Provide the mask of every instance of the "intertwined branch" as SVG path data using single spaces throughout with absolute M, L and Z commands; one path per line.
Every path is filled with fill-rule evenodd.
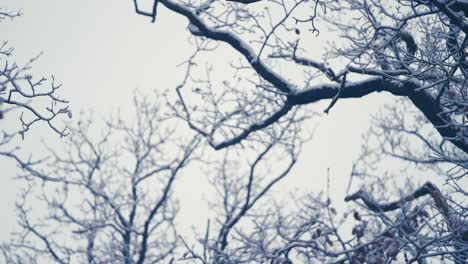
M 21 128 L 16 132 L 7 132 L 7 130 L 2 129 L 3 136 L 0 140 L 0 145 L 3 146 L 10 142 L 16 133 L 20 134 L 24 139 L 25 134 L 31 127 L 37 123 L 44 123 L 61 137 L 68 135 L 67 127 L 62 124 L 58 123 L 59 116 L 67 114 L 69 118 L 73 117 L 69 108 L 68 101 L 60 97 L 57 93 L 61 85 L 57 84 L 53 76 L 49 80 L 43 77 L 39 79 L 33 78 L 31 72 L 33 63 L 40 57 L 40 55 L 31 59 L 23 66 L 16 64 L 12 58 L 13 57 L 14 49 L 10 47 L 8 42 L 4 40 L 0 46 L 0 86 L 0 120 L 13 116 L 14 111 L 20 111 L 19 119 L 21 123 Z M 22 15 L 21 12 L 12 12 L 0 8 L 0 21 L 7 19 L 12 20 Z M 8 154 L 8 151 L 3 152 Z
M 164 109 L 159 105 L 149 101 L 153 98 L 135 94 L 134 103 L 135 113 L 132 118 L 133 123 L 125 122 L 121 116 L 115 116 L 99 127 L 94 120 L 82 121 L 66 139 L 65 149 L 61 151 L 50 150 L 50 158 L 38 163 L 16 159 L 23 171 L 18 178 L 25 180 L 28 187 L 21 196 L 17 204 L 20 228 L 10 243 L 3 245 L 2 252 L 8 263 L 20 263 L 29 258 L 50 263 L 170 263 L 178 244 L 175 220 L 178 209 L 176 201 L 172 197 L 173 187 L 182 170 L 195 156 L 195 152 L 200 140 L 197 136 L 191 135 L 181 136 L 175 132 L 177 122 L 168 117 Z M 40 205 L 43 211 L 35 210 Z M 40 197 L 39 201 L 34 197 Z
M 276 3 L 262 1 L 265 5 L 282 7 L 285 14 L 275 15 L 267 11 L 256 14 L 254 9 L 242 9 L 234 4 L 217 4 L 211 1 L 199 5 L 168 0 L 158 1 L 170 10 L 187 18 L 190 24 L 189 29 L 195 36 L 208 40 L 226 43 L 248 63 L 238 70 L 250 68 L 261 81 L 254 81 L 256 87 L 265 90 L 257 92 L 271 98 L 279 95 L 283 98 L 270 113 L 245 125 L 238 123 L 241 131 L 233 131 L 218 121 L 213 121 L 214 131 L 208 131 L 197 124 L 196 118 L 187 118 L 193 109 L 185 107 L 185 115 L 191 126 L 206 137 L 215 149 L 221 149 L 239 143 L 253 133 L 274 124 L 287 115 L 295 107 L 327 99 L 336 99 L 362 98 L 372 93 L 384 91 L 400 97 L 408 98 L 432 124 L 442 137 L 467 153 L 468 145 L 465 136 L 465 124 L 462 117 L 465 103 L 462 98 L 466 92 L 466 34 L 464 27 L 466 18 L 461 11 L 465 1 L 455 1 L 446 7 L 435 0 L 432 4 L 413 1 L 386 4 L 378 2 L 369 7 L 357 1 L 348 1 L 342 4 L 323 1 L 312 3 L 301 1 L 283 1 Z M 315 12 L 323 11 L 315 20 L 321 19 L 331 26 L 343 31 L 343 37 L 352 44 L 349 49 L 336 51 L 336 55 L 349 60 L 343 70 L 337 71 L 326 65 L 297 55 L 298 45 L 289 43 L 285 40 L 294 29 L 288 21 L 292 20 L 300 24 L 300 10 L 307 10 L 312 7 Z M 274 62 L 280 59 L 293 62 L 306 67 L 307 71 L 315 69 L 327 76 L 334 84 L 315 83 L 300 87 L 286 79 L 288 75 L 277 70 Z M 456 49 L 452 50 L 438 46 L 430 47 L 426 44 L 438 41 L 437 33 L 428 31 L 418 35 L 418 40 L 412 31 L 406 30 L 408 24 L 422 26 L 436 19 L 443 25 L 448 18 L 448 23 L 459 29 L 449 34 L 445 32 L 447 43 L 454 38 Z M 359 21 L 360 28 L 347 25 L 333 15 L 340 16 L 340 10 L 346 10 L 361 17 Z M 224 15 L 217 13 L 224 8 L 245 19 L 230 23 Z M 435 48 L 440 54 L 440 58 L 430 58 L 426 52 L 435 52 Z M 216 133 L 233 134 L 218 141 Z M 237 120 L 235 115 L 229 116 L 225 113 L 222 119 Z M 268 16 L 271 21 L 271 28 L 261 19 Z M 425 45 L 421 45 L 419 35 L 427 39 Z M 350 75 L 347 82 L 341 81 L 346 74 Z M 399 15 L 393 10 L 406 10 Z M 382 10 L 382 14 L 377 14 L 376 10 Z M 351 81 L 359 77 L 360 81 Z

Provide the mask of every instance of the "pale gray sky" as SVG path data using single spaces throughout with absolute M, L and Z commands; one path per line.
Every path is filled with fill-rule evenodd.
M 12 22 L 6 21 L 0 24 L 2 40 L 6 38 L 15 49 L 15 57 L 19 62 L 23 62 L 41 52 L 45 53 L 34 66 L 33 72 L 38 76 L 53 74 L 57 80 L 63 83 L 62 94 L 71 101 L 71 108 L 74 113 L 74 120 L 78 120 L 79 112 L 92 110 L 101 115 L 105 115 L 118 107 L 124 112 L 129 110 L 131 106 L 130 98 L 134 87 L 144 90 L 175 88 L 184 70 L 175 66 L 184 60 L 191 51 L 187 41 L 186 20 L 160 7 L 157 23 L 153 24 L 146 18 L 135 14 L 131 0 L 87 0 L 75 1 L 53 0 L 2 0 L 2 5 L 7 6 L 12 10 L 21 9 L 24 15 Z M 289 178 L 289 186 L 306 186 L 318 191 L 326 187 L 326 169 L 330 168 L 332 192 L 339 199 L 343 198 L 353 160 L 357 158 L 362 141 L 361 136 L 368 128 L 369 117 L 385 102 L 390 102 L 393 98 L 380 94 L 370 96 L 365 100 L 357 100 L 339 101 L 330 114 L 316 119 L 318 126 L 313 140 L 305 146 L 300 161 Z M 203 212 L 207 205 L 199 206 L 199 201 L 204 195 L 205 176 L 198 172 L 193 172 L 181 178 L 177 186 L 181 205 L 180 220 L 190 224 L 205 223 Z M 2 224 L 0 228 L 0 241 L 6 239 L 13 228 L 15 220 L 13 209 L 17 186 L 11 179 L 16 173 L 14 164 L 2 158 L 0 162 L 1 171 L 0 184 L 0 209 L 3 215 Z M 39 128 L 31 130 L 23 144 L 25 148 L 34 153 L 40 144 L 34 144 L 42 138 L 46 141 L 60 141 L 57 136 L 46 130 Z M 218 63 L 229 63 L 229 56 L 218 55 Z M 329 102 L 317 104 L 316 110 L 323 110 Z M 197 185 L 201 188 L 191 188 Z

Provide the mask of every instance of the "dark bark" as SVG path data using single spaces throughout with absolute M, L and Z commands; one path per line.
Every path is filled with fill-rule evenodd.
M 264 120 L 258 122 L 253 124 L 238 135 L 232 138 L 219 143 L 209 142 L 216 149 L 221 149 L 238 143 L 249 136 L 251 133 L 264 128 L 274 123 L 287 114 L 294 106 L 299 105 L 308 104 L 326 99 L 333 99 L 337 94 L 340 89 L 340 84 L 328 84 L 311 87 L 305 90 L 298 91 L 293 85 L 276 73 L 257 57 L 254 51 L 242 40 L 230 32 L 211 28 L 204 23 L 197 15 L 188 8 L 178 3 L 168 0 L 161 0 L 161 4 L 173 11 L 186 17 L 193 26 L 195 26 L 199 35 L 210 39 L 224 42 L 228 44 L 243 56 L 251 65 L 258 75 L 271 84 L 287 97 L 284 106 Z M 381 77 L 372 77 L 364 81 L 356 82 L 347 82 L 340 93 L 340 98 L 360 98 L 365 96 L 374 92 L 386 91 L 397 96 L 403 96 L 409 98 L 413 103 L 435 127 L 441 136 L 451 142 L 460 149 L 468 154 L 468 144 L 464 141 L 456 138 L 457 134 L 454 128 L 449 125 L 450 121 L 447 116 L 441 116 L 443 110 L 438 102 L 427 92 L 423 90 L 416 90 L 420 87 L 416 81 L 397 82 L 387 80 Z M 355 68 L 354 72 L 359 72 Z

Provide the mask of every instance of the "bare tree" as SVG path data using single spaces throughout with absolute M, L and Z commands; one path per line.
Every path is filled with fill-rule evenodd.
M 0 140 L 0 155 L 17 159 L 16 153 L 18 149 L 17 145 L 13 143 L 15 136 L 19 135 L 24 139 L 26 133 L 31 127 L 37 123 L 44 123 L 51 129 L 61 137 L 68 135 L 67 127 L 59 123 L 58 116 L 67 114 L 70 119 L 72 115 L 68 107 L 68 101 L 60 97 L 56 91 L 62 86 L 57 84 L 53 76 L 49 80 L 44 77 L 38 79 L 32 77 L 31 70 L 33 64 L 41 55 L 37 56 L 31 59 L 24 65 L 18 65 L 13 58 L 14 49 L 5 39 L 0 45 L 0 121 L 2 126 Z M 13 12 L 0 7 L 0 22 L 3 23 L 6 21 L 13 20 L 21 16 L 22 12 Z M 4 122 L 13 120 L 19 116 L 14 112 L 20 112 L 19 118 L 20 122 L 20 129 L 14 129 L 12 125 L 7 126 Z
M 381 222 L 392 233 L 385 233 L 393 242 L 396 247 L 393 254 L 397 256 L 400 251 L 404 252 L 404 258 L 406 262 L 446 261 L 451 260 L 456 263 L 465 263 L 467 258 L 465 253 L 468 246 L 468 239 L 467 208 L 463 202 L 467 194 L 466 187 L 467 159 L 459 149 L 435 135 L 431 126 L 421 116 L 407 114 L 412 110 L 407 102 L 401 102 L 397 105 L 387 106 L 382 113 L 375 118 L 374 125 L 366 139 L 363 156 L 356 165 L 351 178 L 357 178 L 363 183 L 375 181 L 374 189 L 361 185 L 360 190 L 346 197 L 346 201 L 362 201 L 361 207 L 375 216 L 370 220 Z M 403 168 L 399 172 L 408 176 L 407 186 L 400 191 L 402 196 L 398 199 L 389 197 L 388 192 L 382 192 L 389 185 L 398 186 L 392 183 L 391 175 L 375 175 L 372 166 L 387 158 L 396 159 L 413 166 L 413 169 Z M 445 184 L 439 188 L 433 183 L 429 182 L 416 186 L 410 180 L 415 172 L 424 175 L 437 174 Z M 373 240 L 385 241 L 378 234 L 383 234 L 385 230 L 380 229 L 379 233 L 374 231 Z M 389 246 L 384 243 L 382 247 Z
M 222 157 L 208 164 L 211 185 L 215 188 L 216 197 L 209 201 L 212 216 L 208 221 L 204 236 L 198 238 L 198 243 L 192 245 L 182 237 L 187 252 L 180 259 L 188 262 L 211 263 L 263 263 L 275 257 L 260 254 L 259 248 L 245 243 L 246 238 L 251 237 L 256 228 L 263 225 L 270 218 L 275 216 L 274 212 L 278 209 L 270 193 L 290 172 L 296 162 L 304 136 L 297 125 L 299 121 L 294 119 L 284 125 L 283 129 L 271 130 L 266 130 L 261 141 L 249 141 L 241 148 L 234 147 L 222 151 Z M 270 245 L 264 244 L 265 248 Z
M 197 51 L 187 64 L 191 69 L 186 86 L 200 86 L 192 92 L 213 93 L 217 98 L 216 104 L 210 105 L 213 109 L 194 108 L 187 99 L 189 91 L 181 91 L 180 101 L 184 104 L 184 114 L 192 126 L 205 136 L 214 148 L 219 149 L 238 143 L 253 133 L 273 124 L 282 118 L 286 118 L 291 109 L 326 99 L 333 99 L 326 112 L 340 99 L 365 97 L 371 93 L 384 91 L 396 96 L 408 98 L 445 140 L 449 141 L 465 153 L 468 149 L 465 138 L 465 121 L 466 65 L 467 23 L 464 11 L 468 5 L 463 1 L 426 1 L 409 0 L 396 2 L 378 1 L 369 2 L 356 0 L 340 1 L 263 1 L 247 6 L 235 2 L 211 1 L 204 2 L 163 0 L 155 1 L 152 12 L 142 12 L 136 0 L 135 6 L 138 13 L 155 17 L 158 2 L 169 10 L 187 18 L 189 22 L 188 29 L 196 39 Z M 244 80 L 233 79 L 222 82 L 211 90 L 210 79 L 191 76 L 198 64 L 196 55 L 216 49 L 215 43 L 225 44 L 236 53 L 239 60 L 231 64 L 237 76 L 241 76 Z M 327 31 L 337 31 L 341 40 L 320 55 L 325 57 L 324 62 L 314 60 L 300 54 L 312 54 L 316 47 L 301 45 L 300 39 L 311 38 L 299 28 L 309 29 L 314 32 Z M 305 72 L 298 77 L 292 73 L 296 67 Z M 237 99 L 236 104 L 232 104 L 233 98 Z M 288 72 L 281 71 L 288 66 Z M 337 65 L 335 70 L 330 65 Z M 249 95 L 248 99 L 240 98 Z
M 217 214 L 208 226 L 198 248 L 183 240 L 187 253 L 181 259 L 206 263 L 289 263 L 293 262 L 370 263 L 451 261 L 466 264 L 468 243 L 466 196 L 466 178 L 468 159 L 467 106 L 467 4 L 465 0 L 339 1 L 274 0 L 266 1 L 184 1 L 168 0 L 148 1 L 153 5 L 147 12 L 134 0 L 136 12 L 156 20 L 156 12 L 163 7 L 188 19 L 195 52 L 186 62 L 186 75 L 177 89 L 177 100 L 171 106 L 178 117 L 183 119 L 215 149 L 223 151 L 224 159 L 215 163 L 212 180 L 220 199 L 214 204 Z M 175 141 L 189 143 L 178 147 L 178 156 L 171 158 L 163 147 L 173 133 L 159 130 L 170 118 L 153 116 L 158 113 L 147 101 L 137 101 L 137 109 L 146 109 L 137 115 L 135 127 L 121 122 L 108 122 L 103 138 L 95 140 L 86 132 L 91 123 L 87 122 L 76 129 L 67 156 L 53 152 L 53 162 L 47 165 L 18 161 L 27 172 L 23 177 L 32 183 L 37 179 L 42 185 L 32 184 L 18 204 L 23 232 L 16 241 L 3 248 L 9 262 L 34 261 L 41 257 L 63 263 L 78 261 L 140 263 L 172 260 L 177 242 L 173 222 L 175 208 L 168 198 L 174 178 L 190 158 L 198 139 Z M 366 146 L 352 173 L 352 179 L 361 179 L 360 189 L 347 194 L 346 201 L 360 203 L 357 209 L 353 204 L 339 212 L 328 195 L 309 194 L 293 206 L 281 206 L 268 196 L 272 188 L 288 175 L 295 162 L 302 142 L 295 136 L 302 121 L 313 115 L 312 104 L 325 99 L 332 100 L 323 112 L 328 113 L 343 98 L 370 98 L 369 94 L 383 91 L 402 99 L 377 117 Z M 429 182 L 419 185 L 410 181 L 402 190 L 389 190 L 390 177 L 373 170 L 373 161 L 391 157 L 416 165 L 422 172 L 429 170 L 438 173 L 445 181 L 443 188 Z M 16 67 L 3 74 L 10 85 L 2 91 L 28 98 L 42 97 L 66 104 L 51 94 L 58 88 L 54 84 L 50 93 L 36 92 L 37 84 L 26 74 L 11 83 Z M 33 117 L 30 122 L 22 118 L 21 136 L 37 121 L 44 120 L 59 134 L 65 135 L 50 122 L 57 114 L 70 113 L 66 108 L 46 108 L 50 117 L 40 114 L 29 104 L 13 101 L 9 95 L 1 102 L 29 110 Z M 27 204 L 37 191 L 48 210 L 41 223 L 34 222 Z M 224 69 L 204 66 L 208 53 L 232 51 Z M 330 34 L 339 39 L 317 53 L 314 40 Z M 116 132 L 127 136 L 122 147 L 112 144 Z M 32 90 L 32 96 L 17 88 L 21 80 Z M 126 154 L 136 160 L 130 169 L 123 160 Z M 66 234 L 73 234 L 78 243 L 65 242 Z M 146 132 L 157 137 L 156 143 L 149 143 Z M 155 192 L 142 182 L 160 187 L 161 192 Z M 239 166 L 237 158 L 247 158 L 249 163 Z M 121 174 L 131 183 L 113 179 Z M 221 72 L 234 78 L 219 78 Z M 163 163 L 153 155 L 164 155 Z M 78 200 L 74 194 L 86 191 Z M 161 175 L 164 179 L 160 181 L 152 176 Z
M 362 178 L 360 190 L 347 196 L 346 201 L 362 202 L 360 209 L 351 206 L 338 216 L 329 199 L 310 194 L 292 218 L 280 212 L 267 215 L 256 226 L 257 230 L 238 235 L 244 239 L 235 239 L 238 251 L 222 251 L 226 263 L 263 263 L 268 260 L 290 262 L 292 255 L 303 257 L 302 261 L 314 261 L 336 263 L 389 263 L 396 260 L 422 263 L 441 260 L 466 263 L 468 245 L 466 195 L 466 179 L 468 159 L 467 107 L 468 39 L 468 4 L 465 0 L 443 1 L 436 0 L 368 1 L 352 0 L 338 1 L 274 0 L 252 1 L 185 1 L 169 0 L 147 1 L 153 6 L 145 12 L 142 1 L 134 0 L 136 13 L 156 19 L 156 11 L 163 8 L 187 18 L 195 53 L 186 61 L 186 75 L 181 85 L 177 87 L 178 99 L 173 107 L 192 129 L 204 136 L 212 147 L 218 150 L 255 141 L 268 129 L 279 129 L 298 115 L 304 120 L 307 113 L 313 112 L 311 105 L 326 98 L 332 100 L 323 112 L 328 113 L 339 100 L 351 98 L 368 98 L 374 92 L 385 92 L 402 99 L 378 116 L 370 136 L 378 139 L 365 147 L 362 159 L 357 162 L 352 178 Z M 438 172 L 447 184 L 442 190 L 430 181 L 420 186 L 407 184 L 404 189 L 388 191 L 389 176 L 371 174 L 373 166 L 369 160 L 377 160 L 390 156 L 415 165 L 423 171 L 428 170 Z M 209 52 L 229 54 L 224 68 L 204 67 L 209 60 Z M 211 260 L 189 248 L 189 255 L 203 262 L 220 263 L 213 253 Z M 210 243 L 208 237 L 203 243 L 211 252 L 220 252 L 218 241 Z M 352 220 L 351 234 L 343 236 L 341 226 Z M 319 51 L 317 47 L 326 37 L 336 40 Z M 232 192 L 225 192 L 223 201 L 236 198 Z M 369 183 L 371 176 L 377 176 L 374 184 Z M 221 223 L 220 230 L 230 225 Z
M 177 202 L 171 198 L 172 188 L 182 169 L 195 157 L 194 152 L 199 142 L 198 137 L 190 133 L 184 134 L 177 130 L 177 122 L 166 114 L 161 105 L 153 102 L 153 98 L 136 95 L 133 100 L 135 111 L 130 123 L 119 117 L 112 118 L 101 126 L 92 120 L 81 122 L 71 130 L 71 134 L 66 139 L 65 148 L 62 152 L 50 151 L 50 158 L 37 165 L 26 163 L 21 163 L 24 170 L 20 178 L 25 179 L 29 185 L 17 203 L 19 218 L 20 230 L 11 242 L 3 246 L 3 250 L 6 263 L 165 263 L 172 262 L 173 253 L 177 247 L 177 234 L 174 224 L 174 219 L 178 210 Z

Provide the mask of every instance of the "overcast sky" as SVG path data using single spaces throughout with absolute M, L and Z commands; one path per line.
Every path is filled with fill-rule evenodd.
M 117 108 L 125 112 L 131 109 L 130 98 L 135 87 L 147 92 L 156 89 L 170 89 L 175 87 L 184 70 L 176 67 L 192 50 L 187 41 L 186 20 L 168 11 L 161 6 L 159 10 L 157 23 L 151 24 L 148 18 L 136 15 L 131 0 L 87 0 L 75 1 L 53 0 L 2 0 L 2 5 L 14 10 L 21 9 L 23 16 L 12 22 L 6 21 L 0 24 L 2 40 L 6 38 L 15 49 L 15 59 L 20 63 L 42 52 L 44 53 L 33 69 L 36 77 L 54 75 L 63 85 L 61 93 L 70 100 L 75 122 L 79 117 L 80 111 L 91 111 L 104 116 Z M 316 120 L 317 129 L 313 140 L 305 146 L 299 162 L 288 181 L 293 185 L 298 184 L 320 190 L 326 186 L 326 169 L 330 168 L 332 194 L 341 200 L 344 194 L 353 160 L 357 158 L 362 141 L 361 136 L 368 128 L 369 117 L 385 102 L 389 102 L 393 98 L 380 94 L 370 96 L 365 100 L 355 100 L 339 101 L 329 115 L 324 115 Z M 0 184 L 0 210 L 5 213 L 0 228 L 0 240 L 6 239 L 13 228 L 15 220 L 13 209 L 17 185 L 11 179 L 16 174 L 15 165 L 1 157 L 0 162 L 1 171 Z M 189 224 L 193 218 L 204 218 L 197 204 L 204 195 L 204 175 L 195 171 L 181 178 L 178 185 L 181 202 L 181 219 Z M 35 153 L 37 145 L 30 142 L 39 142 L 41 138 L 48 142 L 61 140 L 54 134 L 39 128 L 30 131 L 23 147 Z M 218 63 L 230 63 L 229 56 L 220 55 Z M 318 109 L 324 109 L 329 102 L 318 104 Z M 195 185 L 199 183 L 199 188 L 190 188 Z

